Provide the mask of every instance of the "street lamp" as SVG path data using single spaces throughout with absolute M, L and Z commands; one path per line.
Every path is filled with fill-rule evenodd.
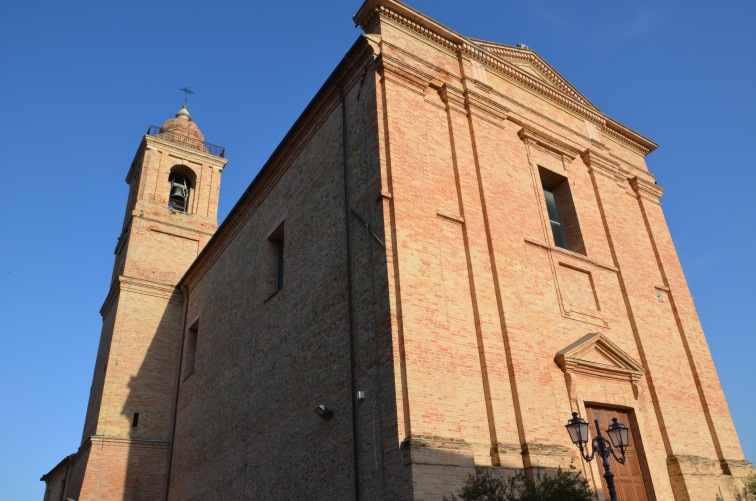
M 597 418 L 595 421 L 596 435 L 592 442 L 592 451 L 589 457 L 584 448 L 588 441 L 588 423 L 578 416 L 578 412 L 572 412 L 573 418 L 569 420 L 566 426 L 568 432 L 573 443 L 579 447 L 582 456 L 588 462 L 592 461 L 597 451 L 602 459 L 602 464 L 605 471 L 604 475 L 610 495 L 610 501 L 618 501 L 614 483 L 614 476 L 610 468 L 609 457 L 610 453 L 618 463 L 625 465 L 625 450 L 629 443 L 628 438 L 628 428 L 621 423 L 616 418 L 612 418 L 612 423 L 606 431 L 611 442 L 611 446 L 602 435 Z M 620 459 L 614 452 L 614 448 L 619 448 L 621 455 Z

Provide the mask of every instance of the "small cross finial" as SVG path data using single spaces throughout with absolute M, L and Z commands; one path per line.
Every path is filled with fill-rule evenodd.
M 189 88 L 185 86 L 186 87 L 181 88 L 180 90 L 185 93 L 184 106 L 186 106 L 188 97 L 190 94 L 194 94 L 194 91 L 193 91 Z

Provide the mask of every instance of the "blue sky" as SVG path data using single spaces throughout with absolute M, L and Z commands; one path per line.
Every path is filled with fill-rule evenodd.
M 0 376 L 3 490 L 0 497 L 11 500 L 42 499 L 43 485 L 38 478 L 79 445 L 101 324 L 98 312 L 107 291 L 127 193 L 125 175 L 146 127 L 171 117 L 182 104 L 181 86 L 191 86 L 190 110 L 210 142 L 227 146 L 228 168 L 224 171 L 220 215 L 226 214 L 360 32 L 351 21 L 360 1 L 223 2 L 98 2 L 4 2 L 0 9 L 0 137 L 3 189 L 0 198 L 0 314 Z M 508 44 L 525 43 L 540 54 L 604 112 L 661 145 L 646 161 L 665 192 L 662 202 L 748 460 L 756 461 L 756 438 L 753 358 L 756 351 L 756 329 L 750 315 L 756 308 L 756 280 L 753 194 L 747 183 L 753 179 L 756 102 L 753 95 L 756 3 L 748 1 L 531 2 L 412 0 L 408 4 L 467 36 Z

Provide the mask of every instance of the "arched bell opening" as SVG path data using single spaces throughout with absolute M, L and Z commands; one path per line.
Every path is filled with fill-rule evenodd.
M 176 165 L 171 170 L 169 177 L 169 185 L 168 208 L 180 212 L 191 213 L 191 204 L 192 194 L 194 190 L 194 183 L 195 177 L 193 171 L 184 165 Z

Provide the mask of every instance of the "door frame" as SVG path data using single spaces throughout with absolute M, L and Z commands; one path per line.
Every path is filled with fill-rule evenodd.
M 581 401 L 580 404 L 583 416 L 588 416 L 588 408 L 611 410 L 615 410 L 627 413 L 629 423 L 623 423 L 629 428 L 632 435 L 646 494 L 649 501 L 657 501 L 646 456 L 641 433 L 635 409 L 631 407 L 594 401 Z M 603 497 L 603 485 L 605 481 L 603 477 L 603 469 L 599 464 L 600 458 L 596 457 L 592 462 L 586 465 L 590 469 L 593 482 L 594 489 L 600 497 Z M 609 458 L 610 464 L 616 464 L 613 458 Z M 592 423 L 589 423 L 590 426 L 596 426 Z M 604 429 L 601 433 L 605 435 Z M 592 436 L 595 431 L 591 431 Z

